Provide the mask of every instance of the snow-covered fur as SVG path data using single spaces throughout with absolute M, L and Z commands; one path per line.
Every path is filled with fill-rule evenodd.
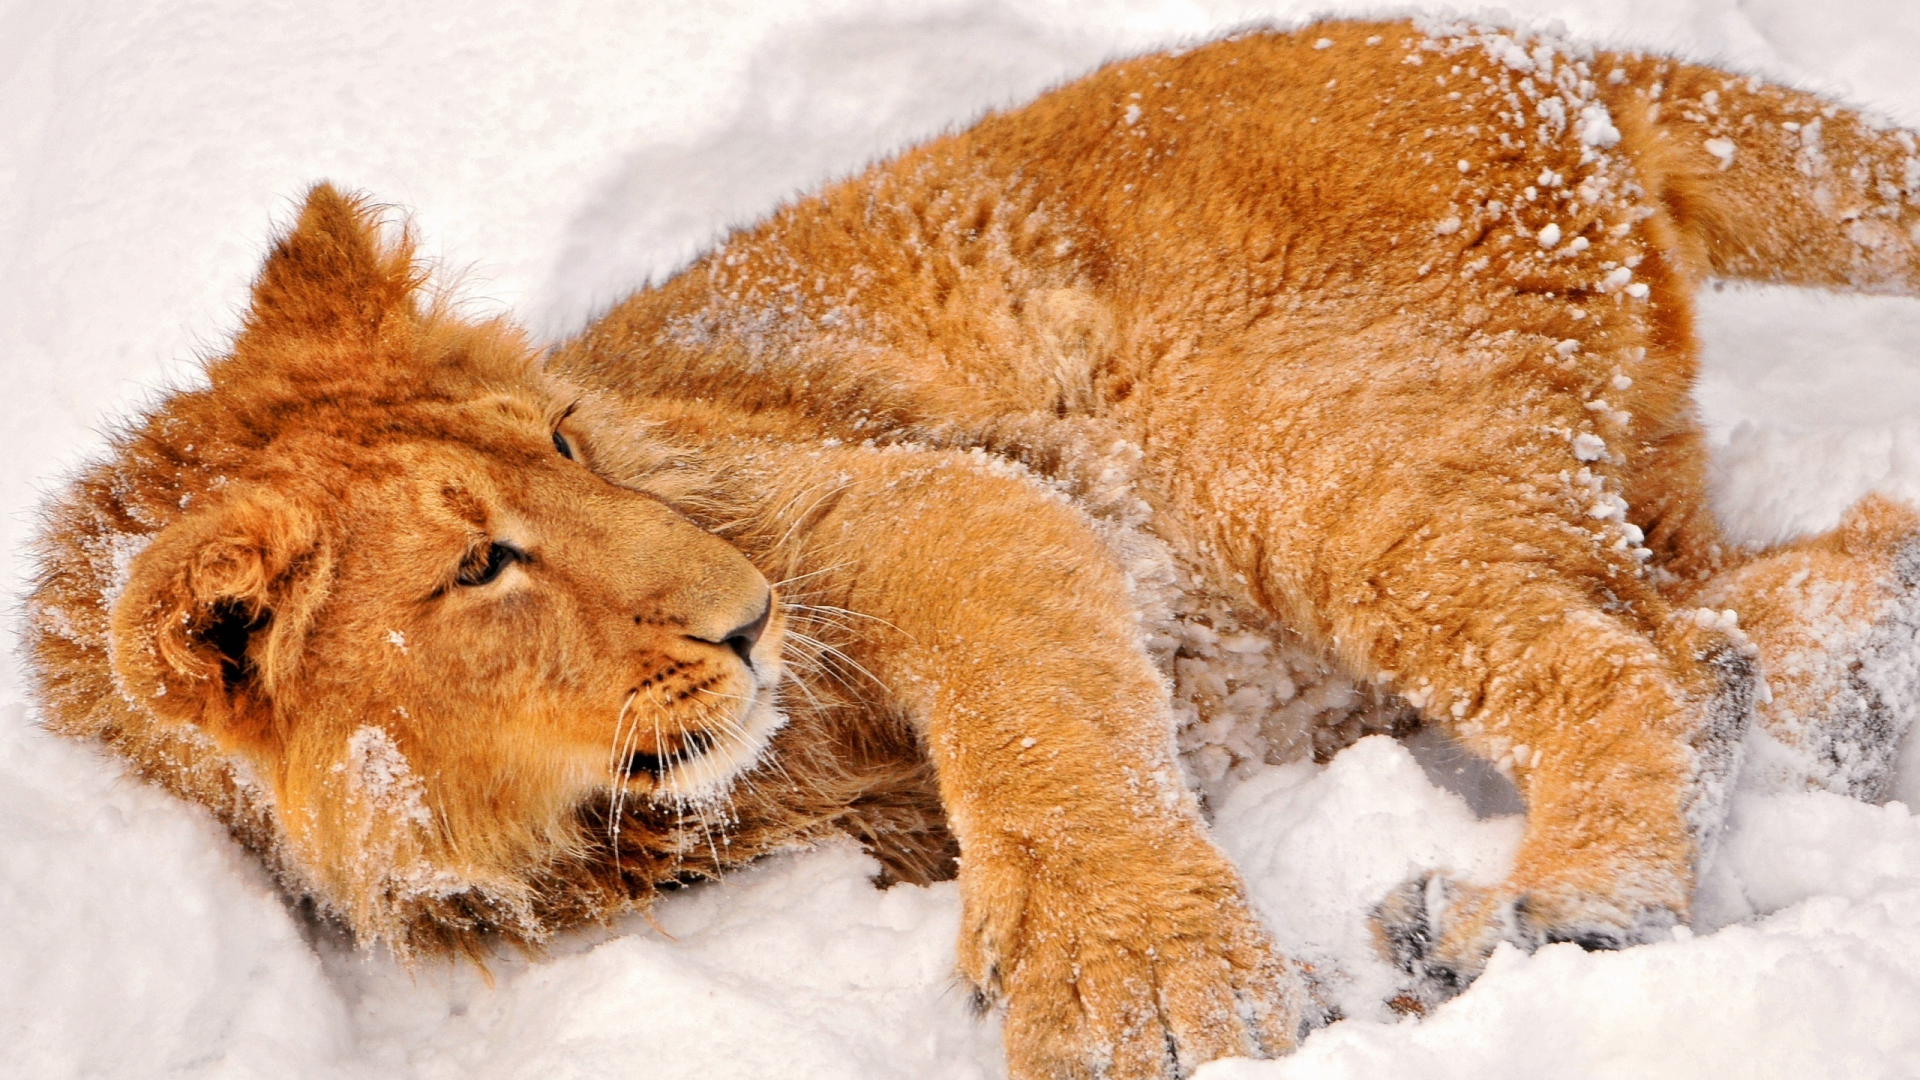
M 1380 943 L 1437 997 L 1474 977 L 1499 941 L 1624 946 L 1688 918 L 1694 872 L 1715 834 L 1757 692 L 1815 781 L 1876 792 L 1912 697 L 1914 515 L 1876 502 L 1832 538 L 1759 555 L 1723 546 L 1705 504 L 1689 294 L 1708 275 L 1920 292 L 1920 157 L 1914 139 L 1802 94 L 1703 68 L 1465 24 L 1335 23 L 1126 61 L 797 202 L 611 311 L 544 363 L 509 326 L 465 323 L 423 296 L 405 239 L 384 239 L 367 207 L 321 185 L 260 275 L 246 329 L 201 390 L 168 398 L 55 504 L 44 535 L 30 646 L 53 727 L 118 751 L 143 775 L 214 808 L 299 891 L 367 939 L 409 950 L 479 949 L 489 934 L 529 943 L 787 843 L 851 832 L 902 879 L 960 873 L 964 972 L 1004 1008 L 1012 1075 L 1170 1076 L 1216 1056 L 1284 1052 L 1311 1014 L 1303 973 L 1276 955 L 1183 779 L 1217 792 L 1247 763 L 1331 750 L 1367 731 L 1436 723 L 1513 776 L 1527 802 L 1527 834 L 1508 880 L 1486 887 L 1423 874 L 1380 905 Z
M 1706 604 L 1739 611 L 1743 628 L 1766 656 L 1766 685 L 1758 705 L 1762 753 L 1745 766 L 1757 781 L 1790 788 L 1815 786 L 1877 803 L 1888 796 L 1897 753 L 1920 703 L 1920 524 L 1911 509 L 1876 496 L 1857 505 L 1834 532 L 1777 549 L 1715 579 L 1699 598 Z

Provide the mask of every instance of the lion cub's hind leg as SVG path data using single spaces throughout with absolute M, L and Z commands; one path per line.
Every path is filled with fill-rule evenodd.
M 1618 948 L 1655 939 L 1689 918 L 1695 866 L 1721 820 L 1728 778 L 1751 705 L 1753 649 L 1717 617 L 1709 622 L 1642 597 L 1655 624 L 1604 609 L 1575 581 L 1523 566 L 1489 565 L 1472 585 L 1424 581 L 1407 592 L 1431 594 L 1420 621 L 1456 631 L 1458 644 L 1427 657 L 1406 649 L 1395 660 L 1401 679 L 1416 683 L 1425 716 L 1449 728 L 1469 749 L 1509 769 L 1527 804 L 1527 828 L 1508 880 L 1487 888 L 1436 874 L 1417 876 L 1391 893 L 1373 913 L 1381 950 L 1416 977 L 1415 995 L 1431 1003 L 1451 996 L 1470 983 L 1502 940 L 1527 949 L 1564 940 L 1592 948 Z M 1398 644 L 1422 639 L 1402 628 Z
M 1850 510 L 1838 528 L 1819 537 L 1779 547 L 1713 579 L 1697 597 L 1697 602 L 1736 611 L 1742 627 L 1759 648 L 1767 689 L 1755 711 L 1759 724 L 1775 745 L 1773 754 L 1763 750 L 1744 767 L 1783 787 L 1820 787 L 1873 802 L 1888 797 L 1901 744 L 1920 704 L 1920 513 L 1878 496 L 1870 496 Z

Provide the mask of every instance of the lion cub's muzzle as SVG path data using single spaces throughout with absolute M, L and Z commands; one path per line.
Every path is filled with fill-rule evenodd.
M 761 593 L 734 611 L 751 611 L 751 616 L 713 614 L 706 626 L 689 626 L 672 652 L 672 680 L 649 678 L 630 690 L 611 764 L 617 786 L 642 790 L 655 798 L 698 799 L 718 795 L 757 759 L 784 719 L 775 705 L 775 692 L 782 668 L 779 655 L 784 626 L 775 592 L 763 584 Z

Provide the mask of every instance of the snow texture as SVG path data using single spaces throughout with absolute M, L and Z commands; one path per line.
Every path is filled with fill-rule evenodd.
M 664 276 L 726 228 L 881 154 L 1026 97 L 1115 55 L 1190 42 L 1244 23 L 1380 6 L 1185 0 L 743 0 L 706 4 L 588 0 L 539 7 L 470 0 L 399 5 L 0 0 L 0 499 L 12 594 L 24 591 L 23 544 L 39 497 L 102 445 L 101 426 L 197 375 L 192 363 L 232 335 L 247 280 L 305 185 L 324 177 L 412 208 L 427 250 L 481 312 L 512 309 L 548 339 L 567 333 L 631 287 Z M 567 939 L 545 959 L 407 972 L 380 954 L 360 954 L 283 904 L 263 871 L 202 812 L 127 779 L 96 753 L 39 732 L 11 650 L 0 666 L 0 1072 L 26 1077 L 998 1077 L 996 1023 L 976 1018 L 953 976 L 955 887 L 871 889 L 869 860 L 847 847 L 780 857 L 662 903 L 654 918 Z M 1182 734 L 1190 770 L 1217 810 L 1217 828 L 1282 945 L 1319 965 L 1347 1016 L 1284 1061 L 1215 1063 L 1201 1077 L 1920 1076 L 1920 824 L 1900 800 L 1875 807 L 1825 791 L 1738 790 L 1690 932 L 1618 954 L 1502 950 L 1470 991 L 1415 1023 L 1382 1007 L 1396 974 L 1374 956 L 1363 919 L 1372 902 L 1417 869 L 1497 880 L 1520 838 L 1513 793 L 1495 770 L 1426 735 L 1396 744 L 1386 706 L 1363 702 L 1330 765 L 1263 763 L 1299 750 L 1310 713 L 1355 707 L 1365 690 L 1328 678 L 1270 627 L 1247 625 L 1202 597 L 1184 599 L 1160 648 L 1176 671 L 1177 711 L 1209 719 Z M 1868 490 L 1920 500 L 1920 301 L 1733 289 L 1703 298 L 1706 365 L 1698 396 L 1715 444 L 1714 499 L 1735 537 L 1759 544 L 1829 527 Z M 1513 19 L 1560 22 L 1577 39 L 1668 49 L 1852 98 L 1895 121 L 1920 122 L 1920 8 L 1901 0 L 1505 0 Z M 408 819 L 419 791 L 395 746 L 366 739 L 351 762 L 369 797 Z M 1564 118 L 1596 153 L 1619 138 L 1603 108 Z M 1920 753 L 1908 748 L 1894 799 L 1920 797 Z M 1609 452 L 1597 439 L 1574 449 L 1592 461 Z M 1624 271 L 1607 288 L 1644 290 Z

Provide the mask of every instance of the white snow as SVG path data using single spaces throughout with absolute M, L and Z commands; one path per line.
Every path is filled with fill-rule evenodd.
M 1603 104 L 1595 103 L 1582 108 L 1577 126 L 1578 136 L 1584 145 L 1603 149 L 1615 145 L 1622 136 L 1612 122 L 1611 116 Z
M 538 7 L 494 0 L 265 5 L 238 0 L 0 0 L 0 540 L 22 591 L 32 506 L 158 386 L 193 382 L 192 358 L 220 349 L 275 222 L 319 177 L 362 188 L 413 211 L 426 248 L 480 309 L 517 311 L 540 335 L 576 328 L 594 310 L 648 279 L 659 279 L 719 231 L 874 156 L 1030 95 L 1113 54 L 1192 41 L 1248 21 L 1379 5 L 1238 0 L 582 0 Z M 881 1078 L 1001 1075 L 994 1021 L 976 1019 L 952 975 L 953 886 L 876 892 L 865 857 L 843 847 L 769 860 L 720 885 L 669 898 L 654 917 L 568 940 L 545 960 L 499 962 L 490 984 L 469 968 L 415 972 L 360 954 L 288 911 L 259 867 L 211 819 L 35 728 L 18 662 L 0 658 L 0 1073 L 36 1077 L 569 1077 L 602 1075 Z M 1503 951 L 1466 995 L 1418 1022 L 1397 1021 L 1378 1003 L 1393 974 L 1372 954 L 1363 916 L 1385 889 L 1414 869 L 1445 867 L 1489 881 L 1511 859 L 1519 821 L 1482 817 L 1427 776 L 1448 775 L 1482 812 L 1511 811 L 1494 774 L 1368 738 L 1324 766 L 1257 770 L 1229 791 L 1218 813 L 1221 842 L 1242 862 L 1262 910 L 1285 946 L 1330 970 L 1348 1019 L 1314 1035 L 1293 1059 L 1203 1069 L 1203 1078 L 1335 1077 L 1920 1076 L 1920 826 L 1905 804 L 1872 807 L 1823 793 L 1738 792 L 1693 932 L 1620 954 Z M 1704 297 L 1706 370 L 1698 393 L 1713 438 L 1715 500 L 1737 537 L 1765 542 L 1828 526 L 1870 489 L 1920 500 L 1920 300 L 1726 291 Z M 1920 121 L 1920 8 L 1903 0 L 1503 0 L 1522 19 L 1559 19 L 1578 38 L 1676 49 L 1845 95 L 1906 123 Z M 404 766 L 366 747 L 367 776 L 391 781 L 404 804 Z M 1591 145 L 1618 138 L 1604 109 L 1576 120 Z M 1898 797 L 1920 799 L 1920 750 L 1909 749 Z M 1631 287 L 1627 268 L 1605 268 L 1610 289 Z

